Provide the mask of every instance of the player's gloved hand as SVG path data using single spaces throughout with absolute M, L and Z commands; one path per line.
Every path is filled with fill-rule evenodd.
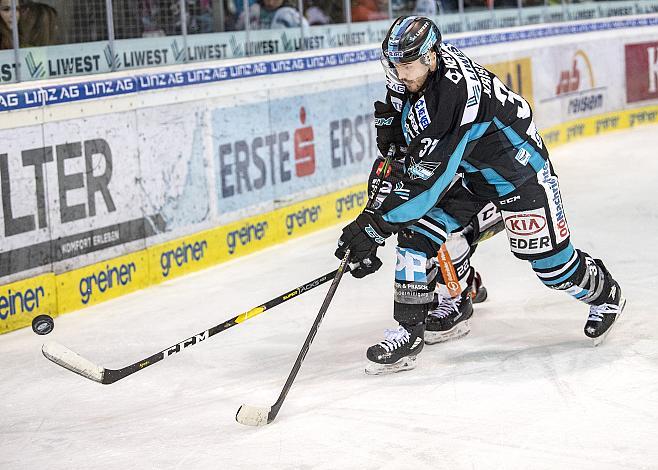
M 374 115 L 377 135 L 376 140 L 377 146 L 381 155 L 386 157 L 390 144 L 394 144 L 398 147 L 406 147 L 407 145 L 402 129 L 401 114 L 389 103 L 377 101 L 374 103 L 375 109 Z
M 376 255 L 376 250 L 358 263 L 350 263 L 350 272 L 352 276 L 359 279 L 364 277 L 375 272 L 382 266 L 382 262 Z
M 391 231 L 386 231 L 385 227 L 386 223 L 382 219 L 382 218 L 369 209 L 365 209 L 355 220 L 343 228 L 341 237 L 338 242 L 338 247 L 334 255 L 341 260 L 344 256 L 348 248 L 350 249 L 350 261 L 354 263 L 359 263 L 367 258 L 372 258 L 378 247 L 384 245 L 386 238 L 391 235 Z

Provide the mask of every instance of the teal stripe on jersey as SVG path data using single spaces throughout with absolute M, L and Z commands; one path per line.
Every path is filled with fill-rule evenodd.
M 461 161 L 461 166 L 466 172 L 471 173 L 480 172 L 488 183 L 493 186 L 494 186 L 499 196 L 505 196 L 516 189 L 513 184 L 504 179 L 498 172 L 491 168 L 484 168 L 480 169 L 465 161 Z
M 495 117 L 493 121 L 498 128 L 498 129 L 502 130 L 511 143 L 515 148 L 524 150 L 530 154 L 529 163 L 536 173 L 542 170 L 546 162 L 539 152 L 526 140 L 522 139 L 511 127 L 504 124 L 498 119 Z
M 404 223 L 421 217 L 429 211 L 436 203 L 439 197 L 451 182 L 458 168 L 466 147 L 471 130 L 469 129 L 463 137 L 450 157 L 445 169 L 441 175 L 430 188 L 415 197 L 393 209 L 383 216 L 384 220 L 390 223 Z
M 390 223 L 400 223 L 419 218 L 426 214 L 434 205 L 440 194 L 447 188 L 458 169 L 468 143 L 478 139 L 483 136 L 491 124 L 491 121 L 477 124 L 473 124 L 463 137 L 450 157 L 448 164 L 446 169 L 436 182 L 431 187 L 414 198 L 400 205 L 383 216 L 385 220 Z M 404 123 L 411 107 L 407 101 L 402 112 L 402 122 Z M 403 124 L 402 129 L 404 136 L 408 144 L 410 141 Z
M 542 269 L 547 269 L 556 268 L 564 265 L 570 260 L 573 255 L 574 251 L 573 245 L 570 242 L 569 245 L 562 250 L 556 254 L 549 257 L 531 261 L 533 268 Z
M 581 261 L 577 260 L 573 267 L 567 272 L 558 278 L 553 280 L 543 280 L 542 278 L 542 281 L 545 285 L 550 286 L 557 285 L 565 281 L 571 276 L 572 276 L 579 266 Z
M 433 221 L 435 221 L 443 225 L 447 234 L 453 232 L 462 228 L 460 223 L 449 214 L 445 212 L 442 208 L 436 207 L 429 211 L 423 218 L 429 218 Z
M 402 130 L 408 146 L 411 142 L 411 138 L 408 133 L 407 130 L 405 123 L 406 123 L 406 120 L 411 108 L 410 102 L 406 100 L 401 116 Z

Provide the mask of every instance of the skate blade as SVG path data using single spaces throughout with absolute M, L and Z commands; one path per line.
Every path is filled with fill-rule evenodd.
M 598 337 L 592 338 L 592 342 L 595 348 L 596 347 L 602 344 L 615 326 L 618 322 L 623 312 L 625 306 L 626 300 L 623 296 L 620 303 L 620 308 L 619 312 L 616 317 L 615 320 L 605 333 Z
M 487 300 L 488 296 L 488 293 L 485 287 L 481 287 L 472 297 L 472 303 L 474 304 L 481 303 Z
M 416 356 L 407 356 L 392 364 L 381 364 L 373 362 L 368 363 L 365 368 L 365 373 L 368 375 L 383 375 L 414 369 L 416 366 Z
M 452 329 L 445 331 L 431 331 L 425 330 L 424 337 L 425 344 L 430 345 L 446 342 L 454 339 L 458 339 L 467 335 L 470 331 L 470 319 L 469 319 L 455 325 Z

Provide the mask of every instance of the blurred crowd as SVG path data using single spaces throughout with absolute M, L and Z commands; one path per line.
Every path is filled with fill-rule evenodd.
M 245 30 L 248 24 L 251 30 L 275 28 L 300 27 L 341 23 L 345 22 L 345 0 L 184 0 L 186 11 L 185 28 L 188 34 L 197 34 Z M 16 0 L 17 9 L 16 20 L 20 47 L 32 47 L 108 40 L 106 0 Z M 181 19 L 181 0 L 112 0 L 112 11 L 115 39 L 178 35 L 184 30 Z M 458 0 L 349 0 L 352 22 L 383 20 L 405 14 L 435 15 L 456 12 L 458 8 Z M 13 45 L 11 0 L 0 0 L 0 49 L 11 49 Z M 464 0 L 465 9 L 481 9 L 494 7 L 516 7 L 516 0 Z M 524 4 L 541 4 L 543 0 L 523 0 Z M 303 7 L 303 15 L 299 8 L 300 2 Z

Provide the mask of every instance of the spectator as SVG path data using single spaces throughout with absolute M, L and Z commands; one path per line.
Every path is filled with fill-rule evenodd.
M 304 5 L 304 14 L 310 25 L 319 25 L 330 24 L 345 23 L 344 6 L 343 0 L 305 0 Z
M 389 19 L 388 6 L 388 0 L 352 0 L 352 21 L 355 22 L 380 20 Z
M 304 26 L 308 27 L 308 22 L 299 12 L 295 7 L 295 0 L 259 0 L 249 8 L 250 29 L 266 29 L 287 28 Z M 236 24 L 236 29 L 240 30 L 245 29 L 246 16 L 243 12 Z
M 13 16 L 11 6 L 11 0 L 0 0 L 0 49 L 13 49 L 13 37 L 12 32 Z M 19 0 L 16 0 L 16 18 L 17 24 L 20 20 Z M 19 43 L 23 43 L 21 31 L 22 29 L 19 25 Z
M 47 46 L 59 43 L 58 36 L 58 15 L 56 10 L 49 5 L 43 3 L 31 2 L 23 6 L 20 22 L 23 33 L 23 39 L 27 47 L 34 47 Z
M 211 0 L 196 0 L 192 2 L 188 2 L 188 32 L 191 34 L 197 34 L 210 33 L 214 32 L 212 4 Z

